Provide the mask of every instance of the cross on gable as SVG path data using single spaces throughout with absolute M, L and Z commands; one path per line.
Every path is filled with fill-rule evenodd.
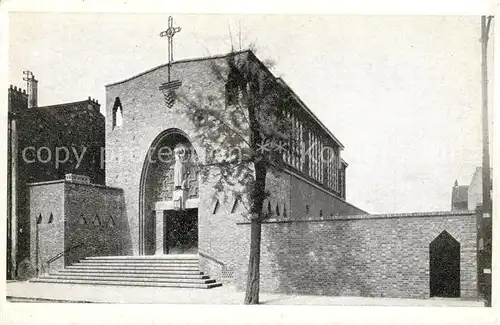
M 172 16 L 169 16 L 168 21 L 168 29 L 160 33 L 160 37 L 167 37 L 168 43 L 167 51 L 168 57 L 168 67 L 167 65 L 168 73 L 168 78 L 167 82 L 160 85 L 159 90 L 162 91 L 167 107 L 172 108 L 174 104 L 176 96 L 175 90 L 181 86 L 181 82 L 179 80 L 171 81 L 171 64 L 173 60 L 173 37 L 176 33 L 181 31 L 181 27 L 173 27 L 173 20 Z
M 173 24 L 173 17 L 169 15 L 168 22 L 168 29 L 160 33 L 160 37 L 167 37 L 168 42 L 167 51 L 169 67 L 168 68 L 169 70 L 168 81 L 170 81 L 170 65 L 173 60 L 173 37 L 176 33 L 181 31 L 181 27 L 174 27 Z

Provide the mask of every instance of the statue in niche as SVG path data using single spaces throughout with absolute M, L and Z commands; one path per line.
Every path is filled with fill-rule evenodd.
M 174 155 L 175 159 L 174 166 L 174 190 L 186 190 L 186 178 L 185 176 L 186 172 L 186 164 L 188 160 L 189 156 L 189 150 L 187 146 L 183 144 L 178 144 L 174 149 Z

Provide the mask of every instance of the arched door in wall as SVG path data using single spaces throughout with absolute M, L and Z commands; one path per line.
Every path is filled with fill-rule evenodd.
M 444 231 L 432 241 L 429 246 L 430 268 L 430 297 L 460 297 L 460 243 L 447 232 Z

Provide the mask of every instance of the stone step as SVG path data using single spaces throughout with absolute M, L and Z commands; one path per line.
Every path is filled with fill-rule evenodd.
M 78 281 L 82 280 L 97 281 L 117 281 L 121 282 L 125 281 L 130 282 L 137 282 L 168 283 L 199 283 L 204 284 L 213 283 L 216 281 L 213 279 L 204 279 L 196 278 L 198 279 L 183 278 L 173 277 L 175 278 L 153 277 L 143 277 L 139 276 L 133 277 L 122 277 L 118 276 L 112 277 L 102 277 L 99 275 L 90 276 L 64 275 L 57 275 L 53 274 L 53 275 L 42 276 L 37 279 L 40 280 L 54 279 L 61 280 L 73 280 Z
M 182 260 L 191 261 L 193 260 L 198 261 L 199 258 L 198 255 L 186 254 L 180 254 L 176 255 L 157 255 L 135 256 L 96 256 L 86 257 L 85 260 L 143 260 L 141 261 L 148 260 Z
M 104 269 L 111 270 L 139 270 L 155 272 L 160 270 L 167 271 L 199 271 L 199 267 L 194 267 L 186 266 L 182 267 L 160 266 L 138 266 L 122 265 L 118 266 L 114 265 L 90 265 L 74 264 L 65 268 L 68 269 L 93 269 L 100 270 Z
M 45 275 L 41 276 L 41 278 L 58 276 L 73 277 L 85 276 L 96 277 L 113 277 L 130 278 L 134 278 L 141 277 L 139 278 L 170 279 L 209 279 L 209 275 L 193 274 L 163 274 L 153 273 L 155 274 L 147 273 L 133 273 L 111 272 L 106 273 L 100 272 L 66 272 L 58 271 L 60 272 L 52 273 Z
M 164 266 L 187 267 L 198 267 L 199 263 L 197 262 L 181 263 L 165 261 L 167 262 L 152 262 L 154 261 L 149 262 L 143 261 L 139 262 L 135 261 L 134 262 L 126 261 L 89 261 L 83 260 L 72 265 L 109 265 L 124 266 L 128 265 L 133 266 Z
M 199 283 L 165 282 L 157 282 L 127 281 L 118 281 L 96 280 L 85 280 L 63 279 L 57 279 L 48 278 L 44 279 L 38 279 L 32 280 L 29 282 L 48 283 L 55 283 L 77 284 L 100 285 L 123 286 L 135 286 L 158 287 L 185 288 L 191 288 L 208 289 L 216 287 L 222 286 L 222 283 L 217 282 L 211 283 Z
M 104 274 L 136 274 L 152 274 L 149 269 L 146 271 L 133 269 L 129 270 L 117 270 L 112 268 L 108 270 L 106 269 L 86 269 L 82 270 L 78 269 L 62 269 L 56 273 L 72 274 L 76 272 L 79 272 L 87 274 L 95 273 Z M 203 275 L 205 272 L 197 271 L 174 271 L 170 270 L 166 271 L 160 270 L 154 270 L 154 274 L 163 275 Z
M 81 284 L 97 285 L 130 286 L 166 287 L 189 288 L 202 288 L 207 289 L 223 285 L 200 271 L 198 255 L 164 255 L 160 256 L 110 256 L 88 257 L 61 270 L 40 277 L 30 282 Z

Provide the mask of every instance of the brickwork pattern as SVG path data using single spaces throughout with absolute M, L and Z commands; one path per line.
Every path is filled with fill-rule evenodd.
M 433 239 L 445 230 L 461 243 L 461 277 L 460 281 L 461 297 L 469 298 L 477 296 L 476 245 L 476 215 L 472 213 L 455 215 L 450 213 L 443 215 L 408 215 L 399 217 L 365 216 L 313 219 L 298 221 L 268 223 L 263 225 L 261 271 L 261 291 L 346 296 L 394 297 L 411 298 L 429 298 L 429 245 Z M 248 253 L 248 245 L 242 245 L 242 250 L 236 256 L 238 266 L 236 284 L 239 289 L 244 290 Z M 237 235 L 242 243 L 249 241 L 249 224 L 241 224 Z
M 30 218 L 30 259 L 33 264 L 37 266 L 41 272 L 43 263 L 64 250 L 64 185 L 61 181 L 56 183 L 51 183 L 40 186 L 29 186 Z M 64 260 L 60 260 L 54 263 L 54 268 L 59 268 L 64 266 Z M 49 224 L 50 215 L 52 215 L 52 222 Z
M 65 258 L 65 266 L 74 263 L 87 256 L 106 256 L 131 255 L 130 233 L 125 215 L 122 192 L 120 189 L 92 185 L 76 184 L 66 182 L 65 195 L 65 250 L 70 250 Z M 72 249 L 80 244 L 84 245 L 76 249 Z
M 140 197 L 141 175 L 145 166 L 145 158 L 151 145 L 157 140 L 159 135 L 168 130 L 177 130 L 188 138 L 203 163 L 207 149 L 219 149 L 228 144 L 223 141 L 206 141 L 189 115 L 191 109 L 178 99 L 171 109 L 166 105 L 162 92 L 157 88 L 167 81 L 167 66 L 162 66 L 121 82 L 106 86 L 106 141 L 106 185 L 123 188 L 130 233 L 134 255 L 139 255 Z M 223 191 L 216 191 L 217 170 L 209 170 L 207 179 L 200 182 L 198 215 L 200 263 L 202 269 L 216 278 L 221 279 L 222 272 L 236 268 L 235 257 L 243 247 L 249 246 L 248 242 L 241 242 L 236 223 L 246 220 L 243 215 L 245 211 L 242 205 L 238 211 L 231 212 L 234 203 L 233 190 L 227 185 Z M 323 213 L 346 214 L 360 213 L 361 211 L 310 184 L 303 185 L 304 181 L 284 172 L 279 175 L 268 175 L 268 188 L 272 195 L 265 204 L 265 209 L 270 202 L 272 212 L 271 218 L 299 218 L 305 209 L 303 197 L 308 191 L 307 202 L 317 202 L 325 206 Z M 214 63 L 225 71 L 225 58 L 184 62 L 175 62 L 172 66 L 172 80 L 179 80 L 183 83 L 177 91 L 178 97 L 199 105 L 210 105 L 224 113 L 229 107 L 225 107 L 224 88 L 214 73 Z M 113 127 L 113 106 L 118 96 L 123 108 L 123 125 Z M 152 202 L 147 202 L 144 215 L 146 228 L 154 229 L 154 217 Z M 220 207 L 217 213 L 212 213 L 218 198 Z M 242 129 L 239 133 L 248 138 L 248 130 Z M 316 211 L 312 208 L 310 212 L 320 214 L 321 207 Z M 152 247 L 145 247 L 145 252 L 153 252 Z M 151 232 L 145 229 L 146 236 L 154 236 Z
M 38 267 L 40 271 L 48 271 L 46 263 L 54 257 L 66 251 L 62 257 L 50 264 L 50 271 L 58 270 L 88 256 L 111 255 L 131 255 L 130 233 L 124 211 L 122 190 L 98 185 L 91 185 L 71 183 L 64 181 L 36 183 L 30 186 L 30 198 L 31 250 L 31 262 Z M 41 223 L 37 224 L 40 214 L 42 215 Z

